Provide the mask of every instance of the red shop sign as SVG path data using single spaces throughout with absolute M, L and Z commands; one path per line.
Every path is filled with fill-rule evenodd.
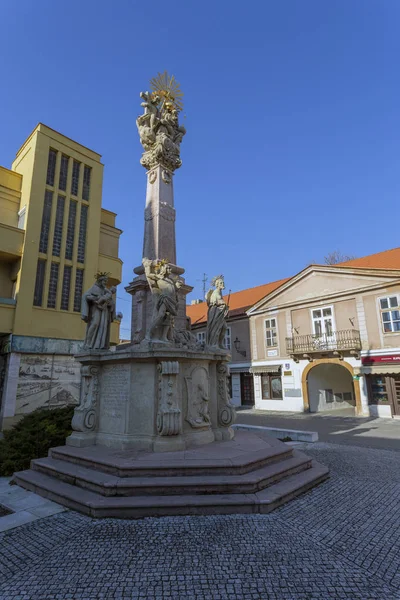
M 377 363 L 383 363 L 392 364 L 396 363 L 400 364 L 400 355 L 378 355 L 376 356 L 368 356 L 362 357 L 362 364 L 364 365 L 368 364 L 369 365 Z

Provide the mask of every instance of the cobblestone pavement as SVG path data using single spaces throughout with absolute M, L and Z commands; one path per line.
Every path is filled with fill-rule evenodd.
M 350 416 L 352 410 L 346 409 L 313 413 L 305 412 L 301 413 L 270 411 L 242 408 L 238 409 L 236 423 L 286 429 L 312 431 L 318 432 L 320 442 L 333 443 L 400 451 L 400 420 L 388 418 L 366 417 L 360 417 Z
M 400 473 L 398 452 L 322 443 L 306 445 L 306 452 L 332 468 L 331 480 L 269 515 L 152 518 L 134 521 L 108 519 L 97 521 L 72 512 L 65 512 L 20 527 L 0 535 L 0 600 L 124 599 L 263 600 L 400 600 Z

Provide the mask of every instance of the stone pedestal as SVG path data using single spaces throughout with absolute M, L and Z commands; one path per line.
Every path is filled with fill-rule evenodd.
M 123 347 L 115 352 L 101 351 L 78 355 L 77 359 L 82 363 L 82 381 L 80 405 L 76 408 L 72 424 L 74 431 L 67 440 L 67 445 L 80 447 L 98 445 L 121 450 L 130 449 L 164 452 L 182 450 L 191 447 L 234 438 L 230 425 L 235 421 L 235 412 L 229 401 L 227 380 L 229 355 L 223 351 L 192 350 L 144 340 L 139 346 Z
M 144 273 L 144 267 L 141 265 L 133 270 L 138 276 L 125 288 L 128 293 L 132 295 L 131 330 L 131 339 L 133 344 L 137 344 L 149 336 L 149 332 L 153 310 L 153 304 L 154 298 L 151 292 Z M 179 291 L 179 301 L 178 314 L 175 318 L 175 331 L 182 331 L 186 329 L 186 297 L 194 288 L 184 283 Z M 175 276 L 181 276 L 185 272 L 183 268 L 173 265 L 172 272 Z

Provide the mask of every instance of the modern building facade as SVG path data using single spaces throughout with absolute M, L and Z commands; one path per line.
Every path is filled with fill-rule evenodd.
M 118 284 L 121 280 L 122 262 L 118 256 L 120 230 L 115 227 L 116 214 L 101 208 L 103 167 L 100 155 L 40 123 L 20 148 L 10 170 L 0 167 L 0 391 L 1 407 L 0 420 L 6 425 L 13 422 L 15 418 L 40 406 L 60 405 L 78 400 L 79 376 L 73 357 L 81 348 L 85 333 L 85 326 L 80 316 L 82 291 L 92 285 L 97 271 L 107 271 L 110 275 L 110 284 Z M 112 343 L 119 343 L 119 323 L 112 325 Z
M 277 411 L 314 412 L 347 408 L 355 415 L 400 416 L 400 248 L 387 251 L 336 265 L 311 265 L 292 278 L 271 284 L 271 289 L 250 307 L 243 308 L 242 322 L 247 322 L 249 358 L 243 368 L 247 368 L 253 380 L 254 404 L 257 409 Z M 236 403 L 246 404 L 242 382 L 240 393 L 234 389 L 239 356 L 232 351 L 232 399 Z M 199 334 L 201 326 L 205 332 L 205 321 L 193 322 L 193 331 Z M 234 335 L 234 308 L 229 317 L 232 340 Z M 237 293 L 237 299 L 243 298 L 250 290 Z M 190 307 L 189 314 L 200 309 Z

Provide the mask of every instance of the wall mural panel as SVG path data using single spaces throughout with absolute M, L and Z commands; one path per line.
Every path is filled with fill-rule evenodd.
M 79 401 L 80 381 L 80 365 L 72 356 L 62 355 L 53 355 L 49 356 L 29 354 L 21 356 L 16 403 L 16 414 L 25 414 L 42 407 L 47 408 L 57 408 L 69 405 L 77 405 Z

